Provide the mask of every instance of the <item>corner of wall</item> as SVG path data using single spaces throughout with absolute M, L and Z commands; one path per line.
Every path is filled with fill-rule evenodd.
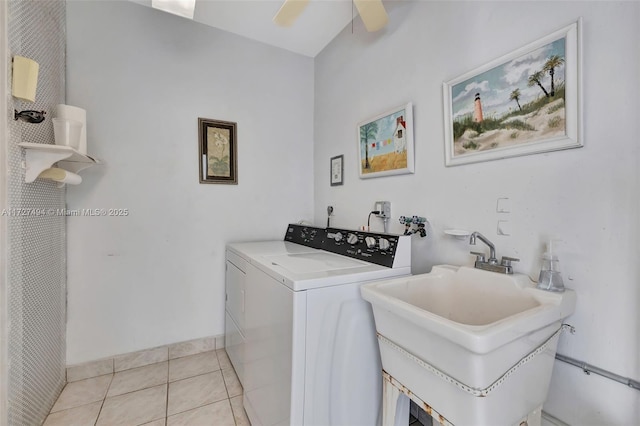
M 38 125 L 12 120 L 13 108 L 46 110 L 50 118 L 53 106 L 64 102 L 65 26 L 66 6 L 63 0 L 41 2 L 12 0 L 1 2 L 3 18 L 0 53 L 2 57 L 0 78 L 3 82 L 0 131 L 2 135 L 0 151 L 0 202 L 3 208 L 8 208 L 0 218 L 0 225 L 5 226 L 0 238 L 0 255 L 4 284 L 2 288 L 2 323 L 3 343 L 1 368 L 6 369 L 1 376 L 6 423 L 17 426 L 39 424 L 44 421 L 65 383 L 65 251 L 65 217 L 53 215 L 25 216 L 22 212 L 43 208 L 63 209 L 65 202 L 65 191 L 57 188 L 53 182 L 40 181 L 26 183 L 23 169 L 24 153 L 18 144 L 25 141 L 46 144 L 53 143 L 53 130 L 50 119 Z M 37 97 L 32 104 L 12 97 L 9 85 L 11 77 L 11 58 L 15 53 L 32 59 L 40 64 Z
M 6 426 L 8 422 L 7 400 L 8 396 L 8 370 L 7 307 L 7 294 L 6 290 L 7 280 L 7 221 L 5 215 L 0 214 L 0 426 Z M 7 102 L 9 79 L 8 69 L 9 65 L 7 46 L 7 2 L 0 2 L 0 49 L 0 117 L 7 117 Z M 6 210 L 7 206 L 7 127 L 5 118 L 0 120 L 0 211 Z
M 8 422 L 7 407 L 8 385 L 8 350 L 7 327 L 7 300 L 6 296 L 7 274 L 6 264 L 7 260 L 7 221 L 5 215 L 0 214 L 0 426 L 6 426 Z M 0 51 L 0 117 L 7 117 L 8 75 L 8 69 L 9 65 L 7 47 L 7 2 L 0 2 Z M 0 211 L 6 209 L 7 205 L 7 128 L 5 119 L 0 119 Z

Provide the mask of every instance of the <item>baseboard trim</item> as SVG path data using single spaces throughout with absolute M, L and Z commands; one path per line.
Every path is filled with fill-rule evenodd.
M 224 348 L 224 334 L 222 335 L 212 336 L 180 342 L 162 346 L 91 361 L 79 364 L 66 366 L 66 378 L 67 382 L 72 382 L 126 370 L 195 354 Z

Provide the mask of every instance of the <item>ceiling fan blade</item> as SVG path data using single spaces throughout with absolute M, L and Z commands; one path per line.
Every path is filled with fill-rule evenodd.
M 292 26 L 294 22 L 299 16 L 303 12 L 307 5 L 309 0 L 285 0 L 281 7 L 273 19 L 276 24 L 280 26 L 288 27 Z
M 381 0 L 354 0 L 357 9 L 368 32 L 374 32 L 383 28 L 388 22 L 388 16 Z

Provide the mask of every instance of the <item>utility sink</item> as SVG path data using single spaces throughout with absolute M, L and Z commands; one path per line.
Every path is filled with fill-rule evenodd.
M 576 295 L 572 290 L 556 293 L 536 289 L 535 284 L 527 276 L 519 274 L 506 275 L 472 268 L 443 265 L 434 267 L 430 273 L 375 282 L 361 286 L 362 297 L 372 304 L 381 353 L 383 369 L 454 424 L 516 424 L 542 405 L 546 397 L 554 360 L 562 320 L 575 311 Z M 546 342 L 546 346 L 505 377 L 501 376 Z M 460 383 L 472 390 L 491 390 L 478 397 L 462 389 Z

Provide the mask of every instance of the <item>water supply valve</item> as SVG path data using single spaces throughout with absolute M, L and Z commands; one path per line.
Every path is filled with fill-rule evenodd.
M 414 215 L 413 217 L 412 215 L 412 222 L 417 225 L 426 223 L 427 222 L 426 218 Z
M 427 219 L 423 217 L 414 215 L 410 216 L 399 216 L 399 222 L 405 226 L 405 230 L 404 235 L 418 234 L 422 237 L 426 237 L 426 223 L 428 223 Z

